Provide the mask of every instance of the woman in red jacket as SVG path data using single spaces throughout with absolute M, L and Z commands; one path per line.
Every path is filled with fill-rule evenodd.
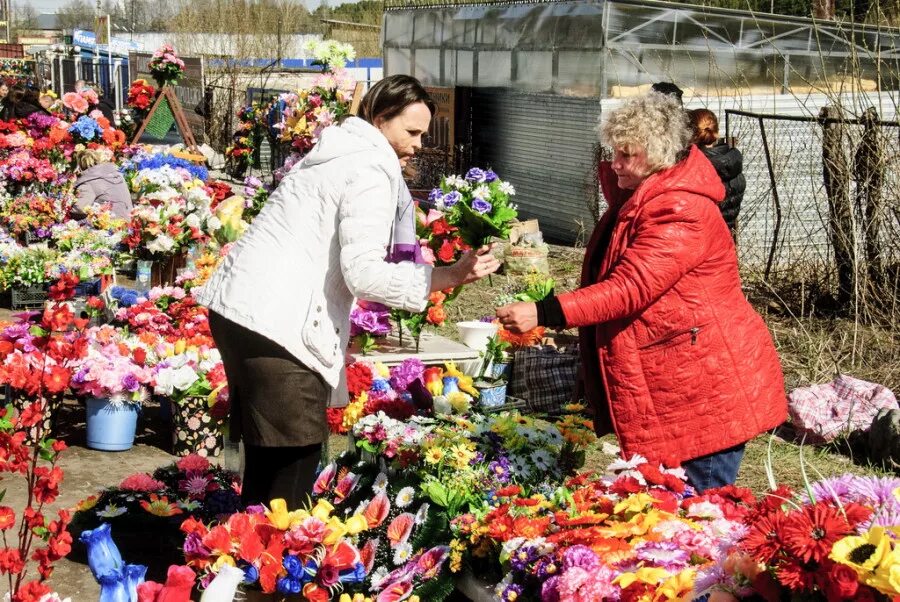
M 601 163 L 601 186 L 609 207 L 595 228 L 583 263 L 581 288 L 538 303 L 518 303 L 499 308 L 496 314 L 505 327 L 520 332 L 538 326 L 579 328 L 585 395 L 594 407 L 598 433 L 615 432 L 626 457 L 637 453 L 657 462 L 682 463 L 693 486 L 699 491 L 735 482 L 746 441 L 782 423 L 788 415 L 783 377 L 776 351 L 766 326 L 742 294 L 734 243 L 717 207 L 726 192 L 714 168 L 696 146 L 688 146 L 691 134 L 684 111 L 672 98 L 653 93 L 627 101 L 611 113 L 601 129 L 602 142 L 614 148 L 614 161 Z

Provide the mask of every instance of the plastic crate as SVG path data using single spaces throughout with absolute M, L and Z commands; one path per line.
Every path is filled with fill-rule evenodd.
M 47 300 L 47 293 L 44 286 L 34 286 L 30 287 L 12 287 L 12 293 L 11 306 L 13 310 L 18 310 L 42 308 Z

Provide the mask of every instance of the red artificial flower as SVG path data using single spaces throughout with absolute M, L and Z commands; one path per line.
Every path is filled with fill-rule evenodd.
M 825 592 L 828 602 L 835 602 L 854 599 L 860 586 L 859 579 L 855 570 L 848 566 L 839 563 L 829 562 L 829 568 L 827 572 L 820 573 L 824 576 L 819 584 L 821 589 Z
M 813 587 L 815 580 L 815 566 L 798 560 L 794 558 L 788 558 L 777 566 L 775 573 L 778 580 L 782 585 L 794 591 L 809 591 Z
M 4 531 L 12 528 L 15 524 L 15 513 L 13 509 L 3 505 L 0 509 L 0 530 Z
M 445 239 L 442 243 L 436 254 L 437 258 L 444 263 L 450 263 L 454 261 L 457 250 L 455 246 L 450 241 Z
M 849 502 L 844 504 L 843 508 L 847 521 L 851 527 L 855 529 L 859 524 L 869 520 L 874 511 L 873 509 L 854 502 Z
M 751 523 L 750 529 L 741 546 L 758 562 L 769 563 L 782 549 L 781 535 L 784 524 L 784 514 L 779 510 L 773 510 L 767 514 L 759 517 Z
M 201 472 L 209 470 L 211 465 L 207 459 L 195 454 L 191 454 L 180 459 L 176 465 L 179 471 L 188 472 Z
M 645 488 L 634 477 L 628 476 L 624 476 L 616 479 L 610 486 L 610 492 L 625 496 L 642 491 Z
M 345 428 L 343 423 L 344 413 L 344 408 L 330 407 L 326 409 L 326 417 L 329 430 L 332 434 L 346 434 L 348 429 Z
M 24 561 L 18 548 L 4 548 L 0 550 L 0 574 L 19 574 L 24 568 Z
M 766 493 L 763 497 L 759 498 L 756 505 L 753 510 L 752 514 L 756 516 L 768 514 L 771 511 L 779 509 L 788 501 L 794 498 L 794 491 L 787 486 L 781 485 L 774 490 Z
M 433 305 L 427 309 L 427 321 L 431 324 L 438 326 L 442 325 L 446 319 L 446 313 L 444 307 L 441 305 Z
M 119 488 L 127 491 L 144 492 L 150 492 L 159 491 L 165 489 L 165 484 L 152 478 L 151 476 L 145 473 L 137 473 L 127 477 L 120 483 Z
M 39 503 L 46 504 L 54 503 L 59 494 L 59 485 L 63 478 L 63 472 L 61 468 L 57 466 L 50 469 L 43 467 L 38 467 L 34 469 L 35 475 L 38 477 L 35 483 L 33 490 L 34 497 Z
M 64 273 L 56 283 L 51 286 L 48 293 L 48 297 L 54 301 L 64 301 L 75 297 L 75 288 L 80 281 L 78 276 L 73 273 Z
M 74 315 L 72 311 L 67 305 L 59 304 L 55 304 L 45 309 L 42 319 L 42 326 L 51 331 L 65 331 L 73 321 Z
M 364 414 L 369 415 L 384 412 L 388 417 L 402 421 L 406 420 L 415 414 L 415 407 L 401 399 L 396 399 L 392 400 L 383 398 L 368 401 L 365 406 L 364 410 Z
M 35 426 L 43 420 L 45 412 L 44 411 L 44 404 L 41 402 L 35 402 L 25 407 L 19 416 L 18 421 L 18 427 L 25 429 Z
M 434 221 L 430 225 L 432 232 L 434 236 L 443 236 L 451 233 L 457 230 L 447 222 L 446 217 L 442 217 Z
M 49 394 L 56 395 L 62 393 L 67 389 L 69 384 L 71 375 L 68 369 L 58 366 L 51 366 L 45 369 L 44 385 Z
M 501 498 L 506 497 L 513 497 L 519 495 L 522 491 L 520 486 L 516 485 L 510 485 L 497 490 L 495 493 L 496 496 Z
M 48 586 L 38 581 L 33 580 L 26 583 L 21 586 L 12 597 L 12 602 L 38 602 L 44 596 L 52 592 Z
M 784 522 L 782 538 L 788 551 L 804 562 L 820 562 L 826 558 L 836 542 L 851 533 L 851 528 L 842 514 L 833 506 L 825 502 L 819 502 L 815 504 L 804 506 L 802 512 L 792 512 Z
M 358 396 L 363 392 L 369 390 L 373 382 L 373 376 L 370 368 L 360 362 L 356 362 L 346 368 L 346 372 L 348 391 L 352 399 Z

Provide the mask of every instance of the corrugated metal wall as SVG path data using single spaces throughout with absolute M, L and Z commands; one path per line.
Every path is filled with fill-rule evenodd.
M 518 93 L 510 90 L 475 89 L 472 101 L 473 164 L 494 169 L 502 178 L 511 182 L 516 188 L 521 219 L 538 218 L 545 237 L 553 241 L 571 243 L 590 234 L 594 221 L 589 205 L 598 199 L 594 156 L 597 139 L 596 128 L 600 107 L 598 100 Z

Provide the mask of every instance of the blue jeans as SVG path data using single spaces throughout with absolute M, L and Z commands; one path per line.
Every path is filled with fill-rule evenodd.
M 745 443 L 734 447 L 715 453 L 688 461 L 682 464 L 686 471 L 689 482 L 695 489 L 699 493 L 711 488 L 721 487 L 735 482 L 745 449 Z

